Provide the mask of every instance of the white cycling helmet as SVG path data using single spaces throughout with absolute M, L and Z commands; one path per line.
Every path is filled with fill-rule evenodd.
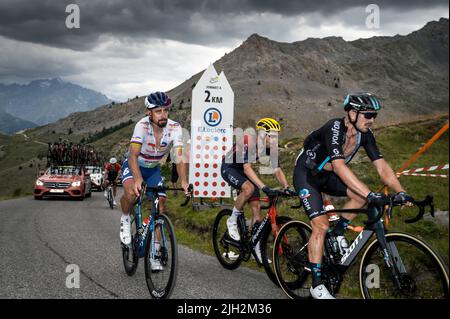
M 110 164 L 116 164 L 117 163 L 117 159 L 114 157 L 112 157 L 109 161 Z

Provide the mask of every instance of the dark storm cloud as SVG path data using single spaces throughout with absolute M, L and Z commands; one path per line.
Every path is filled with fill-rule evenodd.
M 448 7 L 448 2 L 443 0 L 424 1 L 420 0 L 381 1 L 345 1 L 331 0 L 327 1 L 305 0 L 278 1 L 268 0 L 145 0 L 138 1 L 116 0 L 65 0 L 61 1 L 39 0 L 0 0 L 0 35 L 17 40 L 43 44 L 56 47 L 80 50 L 89 50 L 97 44 L 103 35 L 112 35 L 117 37 L 142 39 L 147 42 L 151 38 L 169 39 L 187 43 L 213 45 L 227 43 L 228 40 L 248 36 L 249 30 L 243 30 L 243 26 L 248 27 L 248 18 L 254 15 L 271 13 L 289 17 L 312 13 L 317 13 L 325 17 L 336 15 L 350 8 L 359 7 L 363 8 L 369 4 L 375 2 L 382 10 L 401 11 L 441 6 Z M 66 5 L 76 3 L 80 6 L 81 16 L 81 28 L 69 30 L 65 27 Z M 355 24 L 353 20 L 342 17 L 343 24 Z M 281 28 L 285 26 L 274 25 L 270 28 Z M 319 22 L 311 20 L 311 24 Z

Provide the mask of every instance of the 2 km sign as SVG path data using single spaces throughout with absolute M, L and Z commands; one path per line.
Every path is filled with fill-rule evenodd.
M 194 186 L 194 197 L 230 197 L 231 190 L 227 183 L 221 178 L 220 169 L 223 155 L 231 149 L 233 141 L 233 124 L 234 102 L 234 94 L 223 72 L 219 76 L 213 65 L 210 65 L 198 82 L 192 92 L 191 146 L 191 152 L 189 176 L 189 180 Z

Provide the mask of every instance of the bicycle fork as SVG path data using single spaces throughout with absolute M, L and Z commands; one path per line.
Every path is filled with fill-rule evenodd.
M 389 270 L 393 281 L 395 285 L 401 292 L 402 286 L 400 278 L 400 273 L 406 273 L 406 269 L 400 256 L 396 246 L 393 242 L 388 243 L 385 236 L 385 230 L 383 225 L 381 221 L 379 221 L 373 227 L 376 233 L 377 239 L 381 248 L 385 265 Z
M 159 241 L 160 245 L 159 249 L 160 251 L 162 247 L 165 247 L 166 237 L 165 239 L 164 228 L 164 223 L 162 219 L 159 219 L 151 218 L 150 224 L 152 237 L 151 240 L 152 240 L 151 245 L 152 249 L 151 254 L 151 258 L 155 260 L 156 254 L 156 242 L 157 232 L 159 229 L 160 235 Z

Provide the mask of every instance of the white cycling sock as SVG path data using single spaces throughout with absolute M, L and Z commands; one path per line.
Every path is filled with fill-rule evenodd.
M 156 255 L 159 251 L 160 246 L 160 242 L 155 240 L 155 253 Z
M 230 220 L 236 222 L 239 215 L 243 213 L 240 211 L 235 207 L 233 207 L 232 216 L 231 214 Z

